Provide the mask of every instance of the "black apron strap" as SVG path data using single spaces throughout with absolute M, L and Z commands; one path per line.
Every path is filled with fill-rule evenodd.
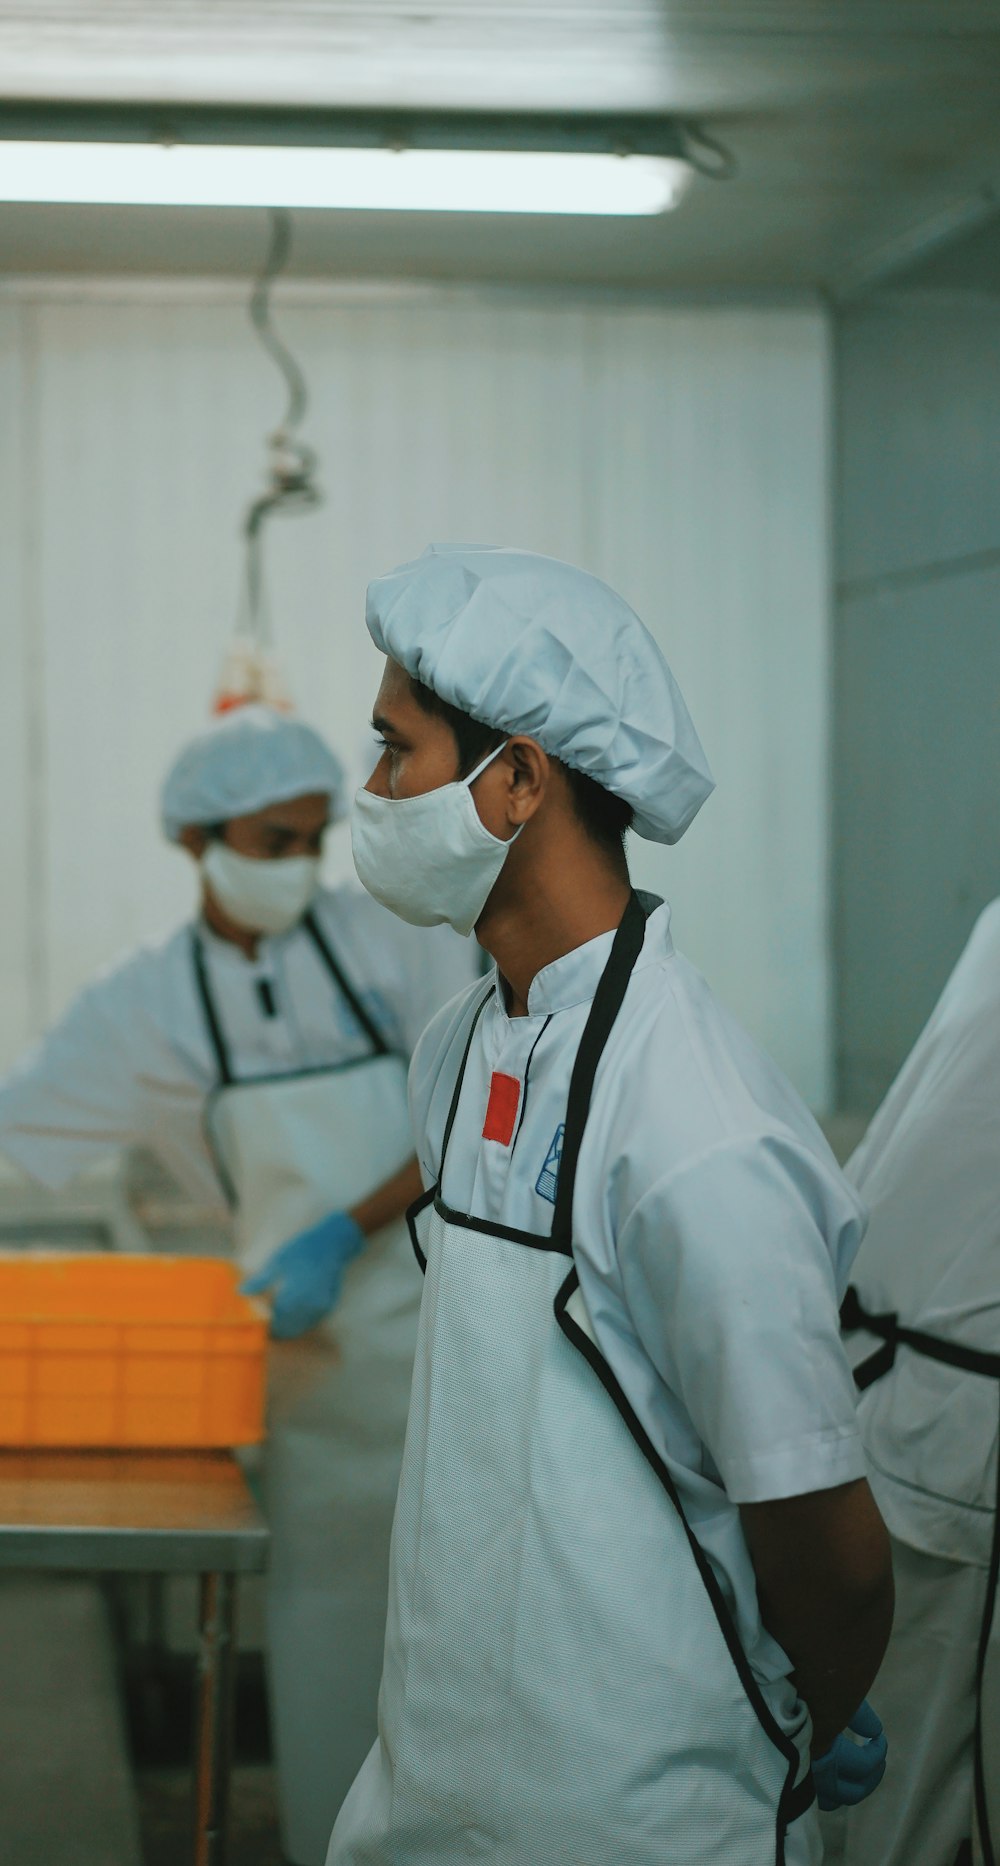
M 375 1055 L 384 1056 L 392 1053 L 391 1047 L 345 975 L 313 913 L 309 911 L 303 916 L 302 925 L 311 938 L 322 960 L 358 1022 L 370 1041 Z
M 192 930 L 192 953 L 196 988 L 202 1007 L 211 1045 L 215 1054 L 220 1083 L 230 1087 L 235 1081 L 230 1052 L 223 1033 L 214 998 L 209 983 L 203 942 L 195 926 Z
M 472 1020 L 460 1067 L 454 1089 L 444 1132 L 437 1179 L 438 1187 L 442 1184 L 445 1161 L 460 1102 L 468 1062 L 476 1030 L 480 1019 L 495 989 L 495 984 L 491 981 L 489 989 L 479 1002 Z
M 987 1762 L 984 1746 L 983 1715 L 983 1697 L 985 1672 L 1000 1583 L 1000 1432 L 998 1432 L 998 1456 L 992 1544 L 987 1579 L 985 1602 L 977 1655 L 976 1684 L 976 1714 L 974 1740 L 974 1799 L 983 1866 L 997 1866 L 997 1848 L 1000 1843 L 1000 1835 L 992 1835 L 987 1790 Z M 991 1766 L 995 1768 L 995 1758 L 991 1758 Z
M 849 1285 L 840 1313 L 841 1326 L 848 1333 L 860 1328 L 881 1338 L 884 1344 L 855 1369 L 854 1380 L 862 1391 L 893 1368 L 898 1347 L 905 1347 L 927 1358 L 962 1371 L 1000 1380 L 1000 1352 L 973 1349 L 900 1324 L 896 1312 L 871 1312 L 866 1309 L 855 1285 Z
M 565 1249 L 569 1248 L 576 1167 L 597 1067 L 622 1003 L 645 937 L 646 912 L 633 892 L 615 937 L 610 956 L 599 984 L 577 1054 L 570 1085 L 552 1237 L 554 1241 L 565 1240 Z M 495 989 L 493 981 L 481 999 L 472 1019 L 445 1126 L 437 1184 L 442 1184 L 445 1161 L 457 1114 L 474 1037 L 480 1019 Z
M 552 1232 L 553 1239 L 562 1243 L 567 1249 L 571 1248 L 573 1204 L 576 1172 L 597 1069 L 620 1009 L 645 939 L 646 913 L 637 895 L 633 892 L 617 931 L 607 965 L 599 982 L 577 1053 L 570 1084 Z
M 974 1349 L 901 1325 L 895 1312 L 868 1312 L 855 1285 L 847 1289 L 841 1312 L 841 1325 L 847 1333 L 860 1328 L 881 1338 L 883 1345 L 854 1369 L 855 1384 L 862 1391 L 891 1370 L 900 1347 L 963 1372 L 976 1374 L 1000 1381 L 1000 1353 Z M 991 1552 L 987 1578 L 984 1615 L 978 1645 L 976 1679 L 976 1710 L 974 1752 L 974 1798 L 984 1866 L 997 1866 L 997 1854 L 990 1828 L 983 1743 L 982 1702 L 985 1669 L 1000 1580 L 1000 1467 L 998 1463 Z M 963 1866 L 971 1857 L 971 1845 L 964 1841 L 954 1866 Z

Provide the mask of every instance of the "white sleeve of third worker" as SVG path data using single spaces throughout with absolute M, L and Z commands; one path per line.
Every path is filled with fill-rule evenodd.
M 841 1193 L 807 1152 L 773 1135 L 721 1142 L 653 1186 L 623 1220 L 618 1237 L 618 1257 L 627 1305 L 641 1342 L 670 1390 L 681 1402 L 733 1501 L 746 1504 L 810 1493 L 862 1477 L 867 1469 L 855 1417 L 855 1389 L 840 1338 L 831 1245 L 846 1219 Z
M 104 1003 L 105 988 L 98 984 L 85 990 L 62 1019 L 0 1083 L 0 1151 L 34 1179 L 54 1190 L 68 1183 L 78 1171 L 137 1138 L 140 1125 L 140 1099 L 134 1061 Z

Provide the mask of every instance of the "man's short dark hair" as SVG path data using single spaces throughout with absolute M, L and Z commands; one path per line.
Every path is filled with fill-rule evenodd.
M 633 824 L 633 807 L 608 791 L 589 777 L 558 760 L 554 760 L 566 777 L 577 819 L 601 850 L 617 862 L 623 861 L 625 836 Z M 481 723 L 465 712 L 442 699 L 425 684 L 410 677 L 413 696 L 424 712 L 441 719 L 449 726 L 456 741 L 460 776 L 467 777 L 482 760 L 504 743 L 511 735 Z

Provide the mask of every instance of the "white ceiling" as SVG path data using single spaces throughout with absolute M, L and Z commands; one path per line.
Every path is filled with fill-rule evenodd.
M 66 99 L 678 112 L 703 119 L 737 153 L 741 172 L 732 183 L 699 182 L 678 214 L 650 224 L 302 215 L 297 222 L 295 270 L 310 276 L 402 276 L 560 281 L 692 291 L 859 287 L 941 248 L 988 220 L 1000 176 L 1000 7 L 997 0 L 409 0 L 8 0 L 0 0 L 0 98 Z M 0 269 L 247 273 L 257 264 L 263 235 L 257 214 L 0 208 Z

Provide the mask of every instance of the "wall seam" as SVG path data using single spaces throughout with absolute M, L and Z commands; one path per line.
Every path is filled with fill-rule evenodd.
M 824 790 L 823 809 L 824 852 L 822 918 L 823 923 L 822 1038 L 823 1112 L 836 1112 L 840 1103 L 836 1033 L 838 1026 L 840 983 L 837 943 L 837 873 L 835 839 L 835 780 L 836 732 L 834 670 L 837 612 L 835 572 L 837 543 L 835 494 L 837 465 L 834 323 L 829 308 L 820 312 L 824 339 L 823 360 L 824 524 L 823 717 L 824 746 L 822 760 Z
M 26 305 L 21 310 L 20 426 L 23 472 L 22 589 L 22 662 L 25 674 L 25 736 L 26 746 L 28 849 L 26 880 L 26 917 L 28 938 L 26 995 L 30 1025 L 37 1031 L 48 1022 L 50 969 L 46 859 L 48 843 L 47 740 L 45 713 L 45 660 L 42 592 L 40 423 L 39 416 L 40 351 L 36 309 Z
M 1000 566 L 1000 545 L 899 570 L 879 573 L 867 578 L 847 579 L 837 585 L 837 598 L 846 603 L 860 600 L 884 590 L 915 589 L 949 580 L 956 576 L 971 575 Z

